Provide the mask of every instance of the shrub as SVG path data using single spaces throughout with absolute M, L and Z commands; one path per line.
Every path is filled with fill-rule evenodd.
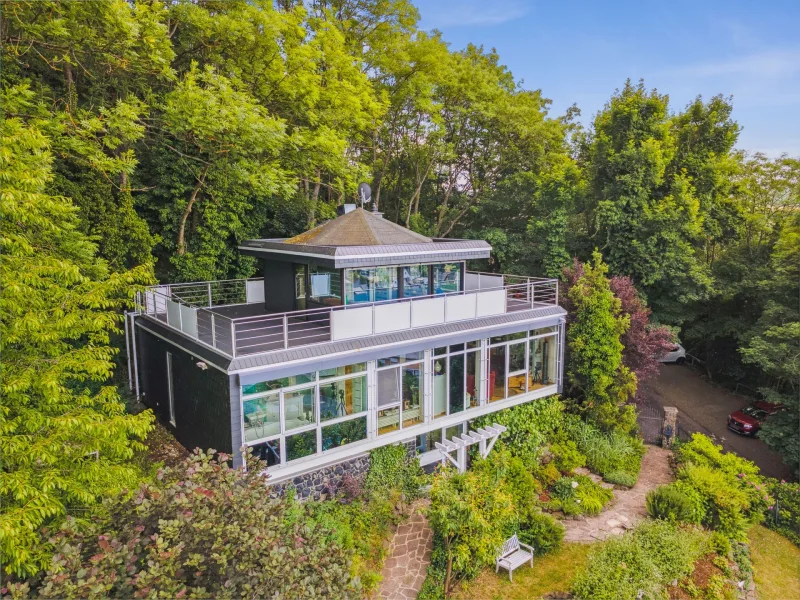
M 596 427 L 583 421 L 575 415 L 565 415 L 563 422 L 563 434 L 576 443 L 577 447 L 586 457 L 586 463 L 589 468 L 605 478 L 614 473 L 619 478 L 619 472 L 625 472 L 629 475 L 626 481 L 635 483 L 640 470 L 642 457 L 646 450 L 642 441 L 638 438 L 629 436 L 618 432 L 605 433 Z
M 702 499 L 693 489 L 686 485 L 679 482 L 661 486 L 647 493 L 646 504 L 648 513 L 653 518 L 676 522 L 699 524 L 702 520 L 704 513 Z
M 506 426 L 508 429 L 496 443 L 496 447 L 507 448 L 513 455 L 522 459 L 528 467 L 532 468 L 537 461 L 547 437 L 560 427 L 563 417 L 564 405 L 558 397 L 553 396 L 529 403 L 519 405 L 476 419 L 474 427 L 482 427 L 496 423 Z
M 706 436 L 694 434 L 691 441 L 680 445 L 676 452 L 679 467 L 678 480 L 696 491 L 703 503 L 704 513 L 702 523 L 708 527 L 720 531 L 734 540 L 745 541 L 745 531 L 748 526 L 762 519 L 764 511 L 774 503 L 768 492 L 768 487 L 758 475 L 758 469 L 753 463 L 731 453 L 725 453 Z
M 445 595 L 449 595 L 460 581 L 476 576 L 483 567 L 493 564 L 497 551 L 505 540 L 504 533 L 516 519 L 512 497 L 502 488 L 498 489 L 495 479 L 484 470 L 474 470 L 458 474 L 450 468 L 438 471 L 434 479 L 430 494 L 429 521 L 439 541 L 435 549 L 438 554 L 437 562 L 444 563 L 445 573 L 443 584 Z
M 634 486 L 638 479 L 638 474 L 625 471 L 613 471 L 604 475 L 604 480 L 609 483 L 630 488 Z
M 567 440 L 563 442 L 551 444 L 550 449 L 554 456 L 555 464 L 559 471 L 566 474 L 570 474 L 577 468 L 585 466 L 586 462 L 586 458 L 578 449 L 574 441 Z
M 775 499 L 775 505 L 768 510 L 765 524 L 770 528 L 785 536 L 796 545 L 800 546 L 800 483 L 789 483 L 772 479 L 768 483 L 769 494 Z
M 698 530 L 681 528 L 676 524 L 665 521 L 645 521 L 635 529 L 618 538 L 611 539 L 590 554 L 587 565 L 576 577 L 573 584 L 573 592 L 578 598 L 596 600 L 636 599 L 640 590 L 644 592 L 644 597 L 660 597 L 660 588 L 672 581 L 689 575 L 692 571 L 695 560 L 701 556 L 706 548 L 705 534 Z
M 536 510 L 530 510 L 521 518 L 517 532 L 521 541 L 534 547 L 537 557 L 557 550 L 561 547 L 565 533 L 564 526 L 557 520 L 550 515 Z
M 533 467 L 532 472 L 533 477 L 542 484 L 543 487 L 551 487 L 555 482 L 561 478 L 561 474 L 553 462 L 551 462 L 545 465 L 538 464 Z
M 555 483 L 552 489 L 552 494 L 555 500 L 549 504 L 551 509 L 559 509 L 568 515 L 584 514 L 595 515 L 600 513 L 605 505 L 613 498 L 613 492 L 595 483 L 591 478 L 581 475 L 576 475 L 569 477 L 563 477 Z
M 393 489 L 401 491 L 409 501 L 416 499 L 419 495 L 420 487 L 424 479 L 424 473 L 415 457 L 409 455 L 405 445 L 388 445 L 373 450 L 370 454 L 370 467 L 363 486 L 368 490 L 375 492 L 385 492 Z
M 314 523 L 313 502 L 299 504 L 291 493 L 283 498 L 271 498 L 265 490 L 261 468 L 251 466 L 246 473 L 227 466 L 228 456 L 196 451 L 181 467 L 162 471 L 156 483 L 143 485 L 130 500 L 107 505 L 108 517 L 104 522 L 93 522 L 79 528 L 72 522 L 54 536 L 55 555 L 51 569 L 45 574 L 38 593 L 45 597 L 169 597 L 260 597 L 276 595 L 285 598 L 355 598 L 361 594 L 350 576 L 350 534 L 329 523 Z
M 753 576 L 753 565 L 752 565 L 750 549 L 748 544 L 736 542 L 732 544 L 731 552 L 731 556 L 733 560 L 739 568 L 739 577 L 745 581 L 745 587 L 749 584 Z

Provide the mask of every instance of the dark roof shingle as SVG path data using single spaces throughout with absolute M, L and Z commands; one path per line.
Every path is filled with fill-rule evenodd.
M 352 211 L 287 240 L 283 242 L 287 244 L 323 246 L 370 246 L 433 243 L 431 239 L 369 212 L 360 207 Z

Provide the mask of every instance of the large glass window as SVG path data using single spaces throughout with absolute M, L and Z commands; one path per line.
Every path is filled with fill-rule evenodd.
M 548 336 L 542 338 L 532 339 L 530 342 L 530 354 L 529 387 L 531 390 L 555 384 L 557 375 L 557 336 Z
M 433 271 L 434 293 L 437 294 L 456 292 L 461 290 L 461 263 L 446 263 L 433 265 Z
M 423 364 L 419 363 L 407 363 L 397 367 L 385 368 L 377 372 L 377 389 L 378 393 L 377 402 L 379 410 L 378 419 L 378 429 L 380 435 L 399 428 L 401 422 L 403 428 L 412 426 L 423 421 L 422 400 L 424 382 Z
M 308 373 L 295 375 L 278 379 L 270 380 L 249 385 L 242 386 L 242 395 L 251 395 L 281 388 L 313 382 L 316 378 L 316 373 Z
M 364 417 L 353 419 L 322 427 L 322 449 L 323 451 L 339 447 L 354 442 L 366 439 L 367 435 L 367 419 L 365 415 Z
M 320 384 L 320 419 L 324 421 L 367 411 L 367 385 L 366 376 L 353 378 Z
M 337 367 L 319 371 L 319 376 L 320 380 L 353 374 L 365 371 L 366 369 L 366 363 L 356 363 L 356 364 Z
M 265 462 L 267 467 L 278 465 L 281 463 L 281 441 L 276 439 L 276 440 L 267 441 L 250 447 L 249 450 L 252 455 Z
M 315 387 L 294 391 L 284 392 L 284 422 L 286 431 L 297 429 L 316 423 L 315 394 Z
M 290 461 L 305 457 L 316 453 L 317 447 L 316 430 L 310 430 L 298 434 L 292 435 L 286 437 L 286 460 Z
M 505 390 L 506 376 L 506 346 L 503 345 L 490 348 L 489 367 L 489 396 L 491 401 L 496 401 L 506 398 Z
M 345 304 L 352 304 L 366 302 L 379 302 L 398 298 L 398 288 L 397 267 L 377 267 L 373 268 L 353 269 L 345 270 Z
M 336 306 L 342 304 L 341 281 L 340 272 L 335 269 L 313 265 L 309 267 L 309 283 L 310 289 L 309 304 L 313 303 L 316 306 Z M 310 309 L 315 306 L 309 306 Z
M 421 360 L 423 356 L 423 352 L 415 352 L 402 355 L 378 359 L 377 364 L 378 368 L 382 367 L 411 362 L 415 362 Z
M 526 390 L 526 380 L 527 376 L 526 361 L 526 342 L 508 344 L 509 361 L 508 382 L 508 396 L 510 397 L 524 393 Z
M 449 411 L 451 415 L 465 410 L 465 358 L 464 354 L 450 355 L 449 398 Z
M 402 267 L 403 287 L 403 297 L 416 297 L 429 295 L 429 269 L 428 265 L 411 265 Z
M 468 408 L 476 407 L 480 405 L 480 368 L 481 352 L 479 351 L 469 352 L 466 355 L 466 400 Z
M 243 402 L 245 442 L 249 442 L 280 434 L 280 398 L 277 392 Z
M 432 375 L 433 385 L 433 418 L 438 418 L 447 414 L 448 403 L 447 398 L 448 387 L 447 382 L 448 362 L 446 356 L 434 358 Z

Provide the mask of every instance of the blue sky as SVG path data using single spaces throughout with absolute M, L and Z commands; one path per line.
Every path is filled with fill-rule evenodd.
M 776 157 L 784 152 L 800 158 L 800 1 L 766 0 L 745 2 L 708 0 L 653 2 L 552 2 L 525 0 L 413 0 L 420 10 L 422 29 L 439 29 L 452 49 L 460 49 L 471 43 L 497 49 L 502 61 L 528 89 L 539 89 L 553 101 L 552 114 L 559 114 L 576 102 L 583 113 L 581 119 L 586 125 L 627 77 L 635 81 L 643 77 L 646 86 L 669 94 L 672 111 L 680 110 L 698 95 L 708 98 L 716 94 L 733 95 L 734 117 L 743 128 L 737 146 L 750 152 L 760 151 Z

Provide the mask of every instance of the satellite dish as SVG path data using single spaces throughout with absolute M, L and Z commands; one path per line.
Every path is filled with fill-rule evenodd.
M 358 196 L 361 204 L 362 209 L 371 199 L 371 189 L 368 183 L 360 183 L 357 188 L 358 192 Z

